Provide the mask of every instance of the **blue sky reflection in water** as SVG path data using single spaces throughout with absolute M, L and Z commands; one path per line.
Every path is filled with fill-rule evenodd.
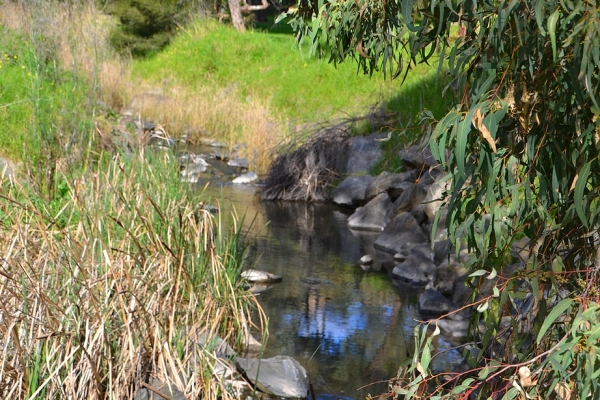
M 230 186 L 215 194 L 234 204 L 239 215 L 245 215 L 248 245 L 248 266 L 283 276 L 283 282 L 260 294 L 258 298 L 269 319 L 269 337 L 264 356 L 289 355 L 297 359 L 307 370 L 316 393 L 360 399 L 369 394 L 376 395 L 387 392 L 387 380 L 396 375 L 399 364 L 412 352 L 413 341 L 412 334 L 418 316 L 415 292 L 395 288 L 385 271 L 365 271 L 356 263 L 369 246 L 364 237 L 357 237 L 346 228 L 347 214 L 333 206 L 296 203 L 260 203 L 248 189 L 240 190 Z M 451 351 L 433 360 L 439 370 L 449 370 L 461 360 L 456 351 Z M 444 348 L 452 347 L 451 343 L 445 343 Z

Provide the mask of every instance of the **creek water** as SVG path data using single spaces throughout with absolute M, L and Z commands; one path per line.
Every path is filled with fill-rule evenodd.
M 417 292 L 406 286 L 395 284 L 384 267 L 379 270 L 364 270 L 357 262 L 366 252 L 365 237 L 347 229 L 347 219 L 350 211 L 332 205 L 259 201 L 254 186 L 225 184 L 216 180 L 209 183 L 205 191 L 215 201 L 220 199 L 223 215 L 233 206 L 239 216 L 243 216 L 243 236 L 248 246 L 247 267 L 270 272 L 282 277 L 283 281 L 270 287 L 257 296 L 268 319 L 268 335 L 264 356 L 288 355 L 293 357 L 305 367 L 317 398 L 322 400 L 337 399 L 363 399 L 368 395 L 379 395 L 388 392 L 388 380 L 396 375 L 401 362 L 412 355 L 414 327 L 421 318 L 417 310 Z M 431 363 L 437 371 L 452 371 L 462 359 L 451 342 L 437 336 L 436 348 L 438 353 Z M 203 187 L 207 182 L 200 182 L 198 187 Z
M 395 376 L 402 361 L 412 356 L 414 348 L 413 330 L 421 318 L 417 310 L 417 290 L 408 285 L 391 280 L 389 272 L 394 264 L 379 263 L 370 268 L 362 268 L 357 262 L 366 253 L 382 258 L 372 246 L 377 234 L 349 231 L 346 219 L 353 212 L 333 205 L 259 201 L 256 186 L 232 184 L 228 182 L 235 174 L 235 170 L 218 161 L 210 160 L 212 170 L 197 185 L 211 204 L 220 203 L 222 217 L 228 220 L 233 210 L 241 222 L 242 235 L 247 247 L 246 267 L 273 273 L 282 277 L 283 281 L 258 294 L 258 299 L 268 319 L 268 337 L 263 357 L 286 355 L 296 358 L 306 369 L 316 398 L 322 400 L 345 399 L 363 399 L 369 395 L 377 396 L 388 392 L 388 381 Z M 441 372 L 454 370 L 463 359 L 450 341 L 439 335 L 435 343 L 437 352 L 432 361 L 433 368 Z

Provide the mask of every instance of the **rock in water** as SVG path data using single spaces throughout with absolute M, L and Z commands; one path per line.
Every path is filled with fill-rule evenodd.
M 396 216 L 386 225 L 384 230 L 374 244 L 375 248 L 393 254 L 401 252 L 404 248 L 424 243 L 428 243 L 428 239 L 417 222 L 411 214 L 405 212 Z
M 247 270 L 242 272 L 241 276 L 251 283 L 278 283 L 282 281 L 282 279 L 280 276 L 276 275 L 266 272 L 252 269 Z
M 335 204 L 352 207 L 361 205 L 365 203 L 366 199 L 365 195 L 367 187 L 371 184 L 374 178 L 370 176 L 352 176 L 347 178 L 336 187 L 333 191 L 333 200 Z
M 451 301 L 444 296 L 441 292 L 433 289 L 428 289 L 423 293 L 422 293 L 419 299 L 418 304 L 419 313 L 425 317 L 438 317 L 454 310 L 455 308 Z
M 243 371 L 248 379 L 260 390 L 268 394 L 279 397 L 288 398 L 306 398 L 308 391 L 308 380 L 306 370 L 294 359 L 288 356 L 276 356 L 276 357 L 264 359 L 256 359 L 236 358 L 236 362 L 239 369 Z
M 387 219 L 392 210 L 392 204 L 387 193 L 381 193 L 367 204 L 363 207 L 359 207 L 348 219 L 348 227 L 351 229 L 376 231 L 381 232 L 385 228 Z
M 253 172 L 248 172 L 239 176 L 233 180 L 233 183 L 240 184 L 249 183 L 254 181 L 258 179 L 257 173 Z

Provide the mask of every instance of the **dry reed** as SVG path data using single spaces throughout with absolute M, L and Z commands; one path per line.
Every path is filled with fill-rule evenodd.
M 238 279 L 242 258 L 235 230 L 228 233 L 220 218 L 195 207 L 183 188 L 178 188 L 175 172 L 165 175 L 165 160 L 148 163 L 143 156 L 135 156 L 130 161 L 119 158 L 101 162 L 96 170 L 68 183 L 68 196 L 59 204 L 45 205 L 24 187 L 6 179 L 0 182 L 0 297 L 0 397 L 8 399 L 132 399 L 137 390 L 148 385 L 155 378 L 182 391 L 191 398 L 235 398 L 236 394 L 211 375 L 211 367 L 216 361 L 212 354 L 197 344 L 199 335 L 220 336 L 234 345 L 247 333 L 251 309 L 257 306 L 253 297 L 242 289 Z

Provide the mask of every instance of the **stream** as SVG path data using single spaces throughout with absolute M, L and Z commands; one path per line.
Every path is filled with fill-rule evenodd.
M 412 355 L 414 327 L 421 318 L 417 310 L 417 291 L 394 283 L 384 268 L 380 271 L 363 269 L 357 261 L 365 254 L 359 235 L 348 230 L 346 221 L 350 212 L 333 205 L 259 201 L 256 186 L 231 184 L 213 179 L 205 190 L 212 199 L 220 199 L 224 215 L 233 207 L 239 216 L 243 216 L 243 235 L 248 247 L 247 267 L 265 271 L 281 276 L 284 280 L 257 295 L 269 321 L 268 326 L 269 334 L 264 356 L 289 355 L 298 360 L 307 370 L 312 387 L 318 399 L 363 399 L 370 394 L 374 396 L 388 392 L 388 380 L 396 375 L 401 362 Z M 453 344 L 441 337 L 437 337 L 436 348 L 439 353 L 431 362 L 435 371 L 452 371 L 462 360 L 458 351 L 453 349 Z M 207 182 L 198 182 L 200 188 Z

